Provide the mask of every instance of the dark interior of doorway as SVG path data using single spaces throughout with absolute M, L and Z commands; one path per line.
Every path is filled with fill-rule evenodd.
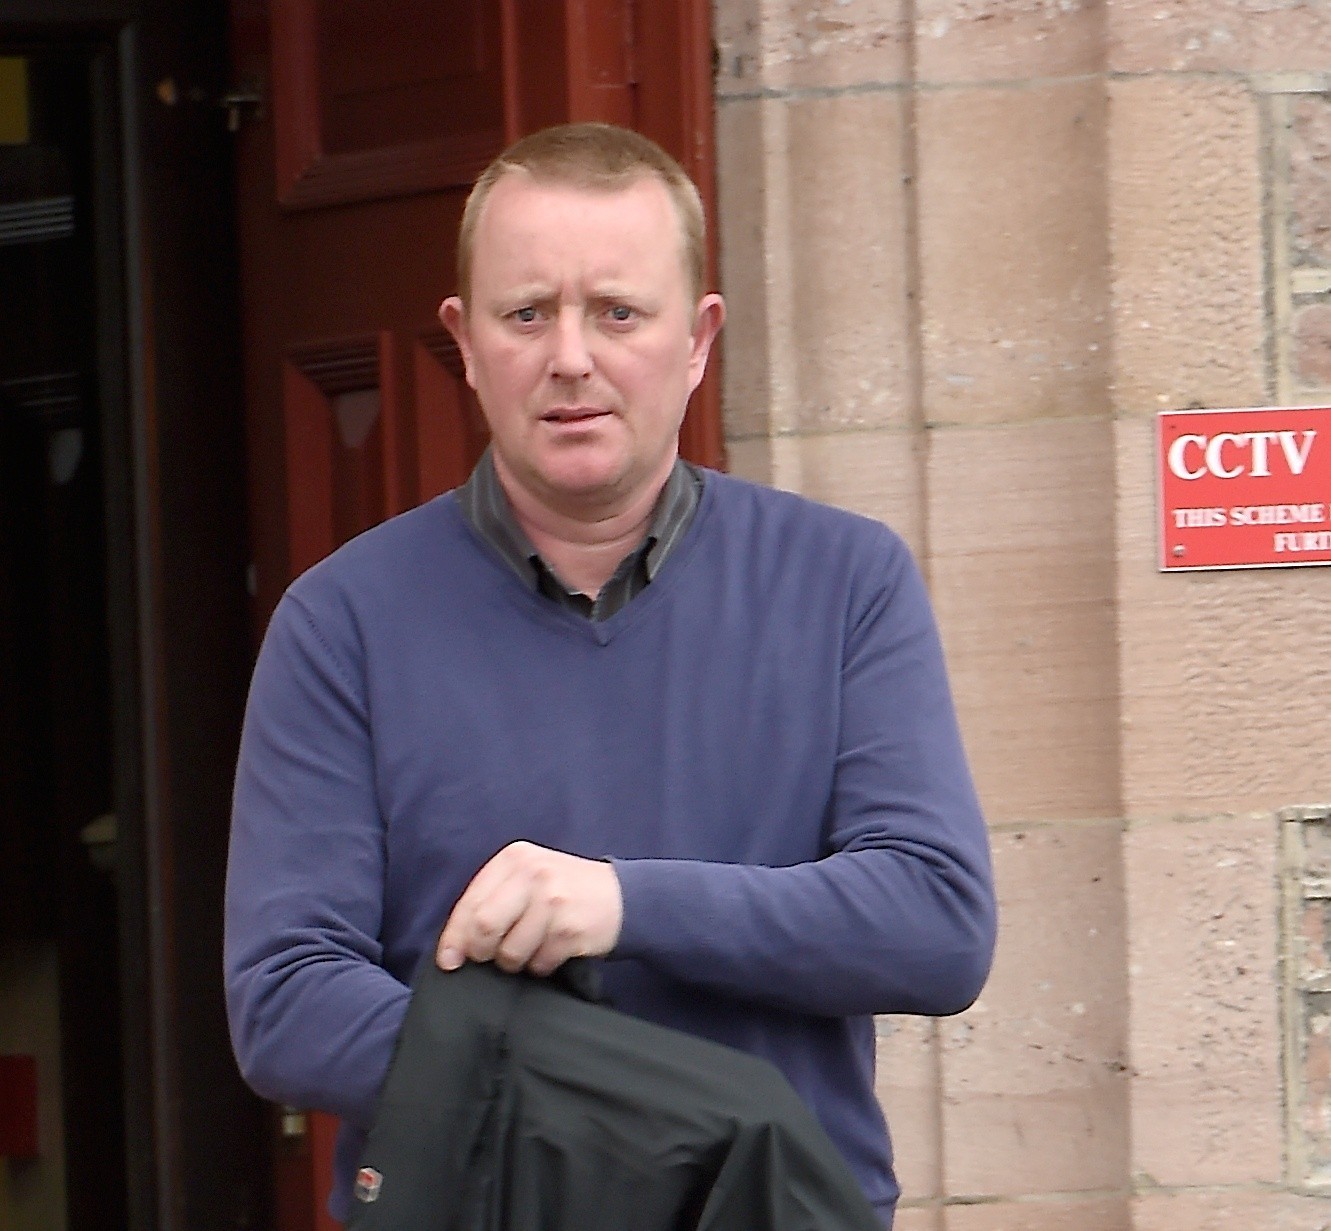
M 115 766 L 108 600 L 108 542 L 104 480 L 104 411 L 98 372 L 99 323 L 94 215 L 94 102 L 88 51 L 75 47 L 0 48 L 0 54 L 22 59 L 27 80 L 27 139 L 0 146 L 0 329 L 0 853 L 0 936 L 9 943 L 54 945 L 58 958 L 60 1056 L 67 1226 L 113 1228 L 127 1225 L 126 1154 L 115 852 Z

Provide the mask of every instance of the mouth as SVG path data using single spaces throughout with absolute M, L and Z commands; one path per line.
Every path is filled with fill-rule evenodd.
M 557 424 L 573 424 L 584 423 L 610 415 L 610 411 L 593 407 L 558 407 L 541 414 L 541 422 Z

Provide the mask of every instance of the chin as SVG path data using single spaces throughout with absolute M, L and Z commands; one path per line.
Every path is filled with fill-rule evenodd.
M 632 470 L 628 460 L 618 452 L 596 447 L 574 447 L 547 453 L 539 462 L 539 472 L 543 480 L 555 489 L 593 489 L 620 484 Z
M 623 466 L 605 466 L 583 465 L 552 467 L 543 472 L 542 478 L 548 490 L 558 496 L 580 500 L 613 498 L 627 487 L 627 477 Z

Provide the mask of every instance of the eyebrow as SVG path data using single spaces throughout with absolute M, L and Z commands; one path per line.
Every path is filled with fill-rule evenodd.
M 558 292 L 548 285 L 531 283 L 517 286 L 508 291 L 494 295 L 489 302 L 493 308 L 504 311 L 530 304 L 543 305 L 558 300 Z M 654 307 L 661 297 L 647 288 L 635 289 L 625 284 L 609 283 L 602 285 L 594 285 L 585 297 L 586 301 L 592 303 L 602 303 L 614 301 L 629 301 L 645 307 Z
M 523 284 L 491 296 L 491 303 L 497 306 L 513 306 L 531 302 L 543 302 L 556 297 L 552 288 L 536 284 Z
M 588 298 L 595 301 L 618 300 L 651 301 L 657 298 L 649 290 L 637 289 L 622 285 L 614 284 L 609 284 L 604 286 L 594 287 Z

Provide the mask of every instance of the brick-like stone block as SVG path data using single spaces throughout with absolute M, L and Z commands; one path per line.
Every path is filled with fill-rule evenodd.
M 1132 825 L 1124 839 L 1131 1013 L 1130 1038 L 1133 1173 L 1138 1185 L 1171 1187 L 1280 1182 L 1282 1175 L 1283 1130 L 1278 965 L 1280 903 L 1277 888 L 1279 834 L 1273 815 Z
M 1285 1001 L 1286 1052 L 1285 1065 L 1288 1140 L 1287 1173 L 1293 1183 L 1331 1198 L 1331 806 L 1290 807 L 1279 814 L 1284 852 L 1285 926 L 1282 948 Z
M 878 1018 L 876 1084 L 879 1098 L 887 1116 L 893 1144 L 895 1171 L 905 1199 L 913 1201 L 941 1196 L 941 1120 L 937 1023 L 929 1019 L 905 1016 Z
M 1110 350 L 1104 181 L 1105 85 L 1098 78 L 1041 84 L 1027 89 L 963 89 L 921 94 L 918 110 L 920 259 L 925 414 L 931 422 L 970 423 L 1107 414 Z
M 918 557 L 923 550 L 924 514 L 922 500 L 923 436 L 904 432 L 881 431 L 862 433 L 837 433 L 825 436 L 785 436 L 731 440 L 727 446 L 731 472 L 743 478 L 806 495 L 811 498 L 875 518 L 894 528 Z
M 1162 574 L 1156 570 L 1156 473 L 1153 419 L 1124 419 L 1116 424 L 1118 467 L 1117 623 L 1121 677 L 1121 747 L 1124 812 L 1136 818 L 1270 810 L 1321 799 L 1327 794 L 1325 699 L 1331 696 L 1331 623 L 1325 616 L 1331 593 L 1331 568 L 1298 568 Z
M 991 822 L 1118 816 L 1117 668 L 1113 613 L 1111 432 L 1108 423 L 1092 420 L 1026 423 L 1001 427 L 939 429 L 930 433 L 928 569 L 961 722 L 980 792 Z
M 967 81 L 1010 81 L 1096 73 L 1104 64 L 1104 15 L 1101 0 L 967 0 L 919 0 L 915 6 L 917 70 L 920 81 L 933 84 Z
M 766 184 L 769 166 L 767 122 L 776 105 L 759 101 L 730 101 L 716 108 L 716 142 L 720 287 L 726 298 L 727 316 L 721 340 L 725 351 L 722 371 L 725 426 L 728 436 L 765 435 L 772 429 L 774 372 L 769 361 L 773 335 L 787 337 L 792 327 L 788 305 L 784 299 L 789 283 L 789 262 L 783 247 L 789 230 L 788 208 L 779 196 L 773 203 Z M 775 156 L 782 157 L 779 142 Z
M 909 39 L 904 0 L 719 0 L 714 7 L 714 39 L 716 47 L 717 91 L 720 98 L 759 91 L 857 86 L 868 83 L 897 83 L 907 79 Z
M 906 425 L 912 411 L 909 378 L 911 362 L 907 332 L 907 280 L 902 99 L 896 94 L 801 100 L 788 105 L 790 232 L 785 238 L 791 252 L 796 332 L 789 340 L 798 383 L 791 427 L 803 431 Z
M 1126 1066 L 1127 1010 L 1119 823 L 1061 824 L 993 834 L 1000 917 L 999 942 L 993 974 L 977 1005 L 959 1017 L 941 1022 L 944 1104 L 944 1175 L 949 1195 L 994 1196 L 1125 1188 L 1128 1176 L 1128 1122 Z
M 1331 1223 L 1331 1199 L 1303 1196 L 1281 1191 L 1243 1189 L 1220 1192 L 1144 1192 L 1132 1201 L 1132 1231 L 1297 1231 L 1325 1231 Z
M 1266 388 L 1262 152 L 1257 101 L 1243 84 L 1202 79 L 1112 81 L 1109 133 L 1109 188 L 1114 310 L 1115 402 L 1120 413 L 1146 413 L 1189 406 L 1260 405 Z
M 1291 99 L 1289 123 L 1289 231 L 1294 264 L 1298 266 L 1331 267 L 1331 102 L 1325 95 Z
M 1290 1003 L 1300 1044 L 1290 1059 L 1294 1089 L 1291 1093 L 1297 1101 L 1292 1113 L 1299 1138 L 1299 1163 L 1305 1174 L 1299 1177 L 1329 1196 L 1328 1183 L 1331 1179 L 1331 1152 L 1328 1148 L 1331 1125 L 1331 992 L 1303 993 Z M 1306 926 L 1315 922 L 1323 947 L 1325 943 L 1327 903 L 1323 902 L 1303 906 L 1300 922 Z
M 1197 71 L 1323 71 L 1331 61 L 1331 8 L 1319 0 L 1113 0 L 1105 5 L 1108 23 L 1109 68 L 1117 72 L 1131 73 Z
M 1130 1225 L 1127 1196 L 1112 1195 L 1092 1197 L 1055 1197 L 1017 1202 L 1005 1202 L 951 1206 L 946 1209 L 946 1231 L 1127 1231 Z
M 726 396 L 728 431 L 739 436 L 780 432 L 821 432 L 907 425 L 913 415 L 913 354 L 908 314 L 902 100 L 899 94 L 882 92 L 829 98 L 733 103 L 721 107 L 718 127 L 723 287 L 735 307 L 726 331 Z
M 1331 390 L 1331 303 L 1315 303 L 1297 307 L 1294 312 L 1293 333 L 1293 360 L 1296 377 L 1305 389 Z
M 943 1210 L 936 1206 L 911 1206 L 902 1204 L 898 1206 L 893 1225 L 893 1231 L 945 1231 Z

